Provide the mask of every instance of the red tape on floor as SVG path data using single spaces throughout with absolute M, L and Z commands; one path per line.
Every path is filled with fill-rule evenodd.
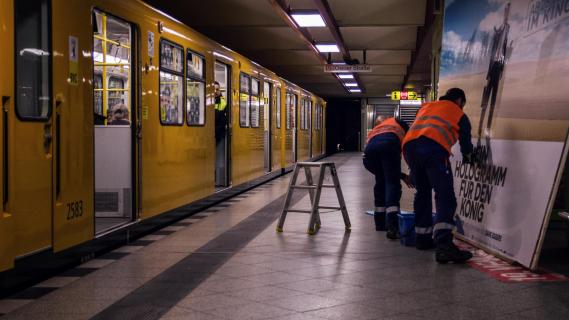
M 524 282 L 549 281 L 569 281 L 569 277 L 560 274 L 548 272 L 544 270 L 531 271 L 521 266 L 509 263 L 480 249 L 479 249 L 461 241 L 456 241 L 457 246 L 464 250 L 468 250 L 472 252 L 474 257 L 468 261 L 468 264 L 474 268 L 489 275 L 498 280 L 504 282 L 513 282 L 517 283 Z

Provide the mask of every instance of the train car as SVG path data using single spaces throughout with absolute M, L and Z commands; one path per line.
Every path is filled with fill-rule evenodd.
M 61 0 L 18 1 L 9 0 L 0 3 L 0 30 L 4 44 L 0 54 L 0 88 L 2 97 L 0 195 L 3 205 L 0 217 L 0 272 L 13 269 L 17 261 L 42 253 L 52 256 L 113 235 L 175 209 L 264 177 L 269 178 L 281 174 L 296 161 L 312 159 L 323 155 L 324 126 L 323 120 L 325 101 L 280 78 L 272 72 L 196 32 L 172 18 L 137 0 L 114 1 L 108 0 L 65 1 Z M 296 131 L 300 117 L 303 122 L 300 134 Z

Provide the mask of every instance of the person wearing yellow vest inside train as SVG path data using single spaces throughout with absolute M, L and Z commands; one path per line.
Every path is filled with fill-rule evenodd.
M 215 132 L 216 144 L 220 142 L 224 138 L 226 131 L 227 125 L 228 120 L 226 106 L 227 108 L 227 100 L 223 96 L 221 91 L 219 82 L 215 81 L 214 83 L 215 95 Z
M 415 120 L 403 141 L 403 152 L 410 169 L 413 182 L 416 188 L 416 192 L 414 201 L 416 242 L 416 249 L 426 250 L 436 246 L 435 258 L 437 262 L 442 263 L 453 262 L 458 263 L 468 261 L 472 256 L 471 252 L 460 250 L 453 242 L 454 217 L 457 204 L 453 184 L 453 176 L 449 160 L 452 146 L 459 141 L 464 163 L 472 163 L 473 146 L 471 140 L 471 125 L 469 120 L 462 110 L 466 102 L 465 92 L 458 88 L 451 88 L 438 101 L 426 103 L 419 110 Z M 436 210 L 436 218 L 433 226 L 432 211 L 432 192 L 433 188 L 435 192 Z
M 404 122 L 393 117 L 385 119 L 379 116 L 376 125 L 368 135 L 363 161 L 364 167 L 375 176 L 374 195 L 374 219 L 376 230 L 379 231 L 385 230 L 387 224 L 387 230 L 386 237 L 393 240 L 399 238 L 399 231 L 397 217 L 399 210 L 399 204 L 402 191 L 401 187 L 400 178 L 407 182 L 407 175 L 401 173 L 401 143 L 408 129 L 408 125 Z

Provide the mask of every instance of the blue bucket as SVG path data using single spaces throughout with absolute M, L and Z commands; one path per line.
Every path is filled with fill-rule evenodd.
M 398 218 L 400 237 L 400 241 L 402 245 L 409 246 L 415 246 L 416 239 L 415 228 L 415 212 L 410 212 L 402 211 L 398 214 Z M 433 225 L 435 221 L 436 215 L 434 212 L 432 215 Z
M 415 246 L 415 212 L 410 212 L 402 211 L 397 215 L 398 217 L 400 240 L 401 244 L 407 246 Z

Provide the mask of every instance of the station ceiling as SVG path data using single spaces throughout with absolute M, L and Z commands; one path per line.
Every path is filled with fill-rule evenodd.
M 431 0 L 215 0 L 199 1 L 145 0 L 150 4 L 218 42 L 240 53 L 275 72 L 284 78 L 324 97 L 383 96 L 404 86 L 416 87 L 419 91 L 430 82 L 430 59 L 431 45 L 428 22 Z M 345 57 L 342 53 L 318 54 L 306 43 L 315 42 L 336 43 L 338 39 L 330 25 L 322 27 L 295 28 L 289 24 L 283 14 L 297 10 L 322 10 L 324 4 L 341 37 L 349 57 L 363 63 L 365 49 L 365 63 L 372 66 L 372 72 L 359 74 L 357 79 L 363 89 L 363 93 L 350 93 L 333 74 L 324 72 L 323 64 L 330 58 L 332 62 L 343 62 Z

